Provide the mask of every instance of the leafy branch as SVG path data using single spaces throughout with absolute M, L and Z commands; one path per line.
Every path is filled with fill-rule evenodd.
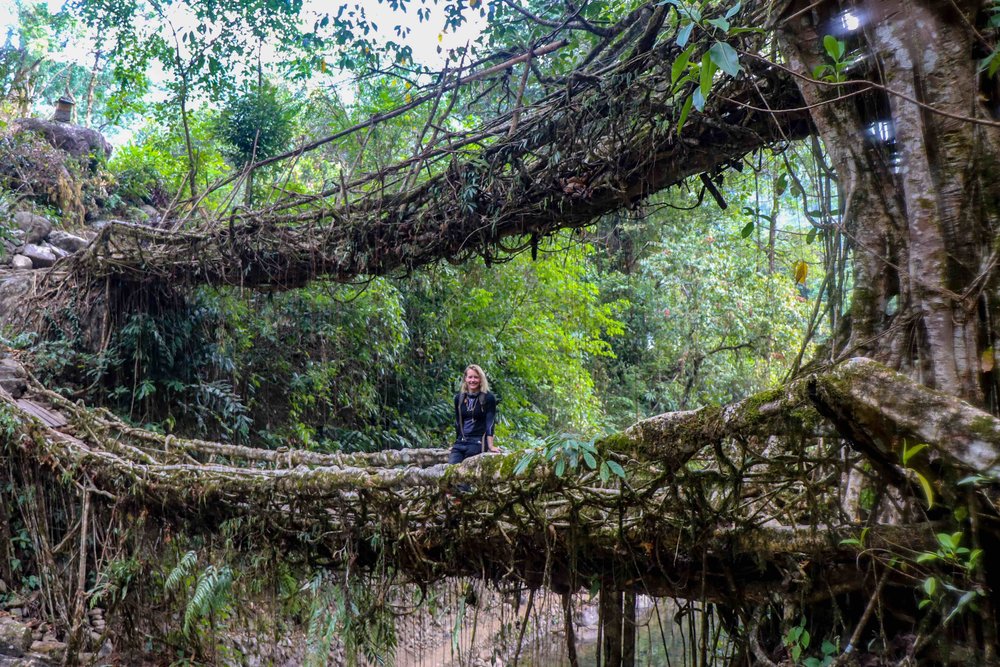
M 618 463 L 603 456 L 596 446 L 596 437 L 589 440 L 581 440 L 570 434 L 560 434 L 545 438 L 539 446 L 527 450 L 514 468 L 514 475 L 524 474 L 537 461 L 544 461 L 553 466 L 555 475 L 561 478 L 569 472 L 578 470 L 582 461 L 587 470 L 598 471 L 601 481 L 607 483 L 613 475 L 624 481 L 626 479 L 623 467 Z

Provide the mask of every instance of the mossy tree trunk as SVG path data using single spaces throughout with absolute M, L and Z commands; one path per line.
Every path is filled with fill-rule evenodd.
M 903 371 L 929 386 L 997 411 L 995 381 L 990 353 L 995 335 L 991 325 L 997 315 L 995 262 L 991 254 L 1000 213 L 1000 133 L 991 115 L 989 98 L 978 75 L 976 53 L 986 46 L 976 27 L 982 2 L 925 3 L 894 0 L 861 4 L 797 0 L 789 4 L 777 25 L 782 51 L 797 74 L 801 92 L 813 109 L 813 119 L 832 159 L 839 178 L 842 228 L 853 244 L 854 289 L 848 329 L 833 351 L 835 356 L 867 356 Z M 853 63 L 842 78 L 875 84 L 812 80 L 814 73 L 833 62 L 823 43 L 827 35 L 841 39 L 847 48 L 843 59 Z

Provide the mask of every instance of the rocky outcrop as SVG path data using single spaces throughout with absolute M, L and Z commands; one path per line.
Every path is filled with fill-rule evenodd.
M 19 211 L 13 215 L 13 222 L 16 228 L 20 230 L 24 233 L 23 241 L 27 244 L 35 244 L 45 239 L 51 232 L 53 228 L 52 224 L 44 217 L 27 211 Z
M 105 159 L 110 156 L 112 149 L 110 145 L 101 133 L 93 129 L 69 123 L 33 118 L 23 118 L 13 121 L 12 126 L 15 133 L 26 132 L 33 132 L 41 135 L 53 147 L 66 152 L 78 158 L 91 158 L 95 157 Z
M 27 258 L 32 262 L 33 268 L 46 268 L 54 265 L 58 257 L 49 245 L 41 245 L 29 243 L 22 248 L 20 254 Z
M 25 609 L 12 607 L 9 611 L 0 611 L 0 667 L 40 667 L 65 664 L 67 644 L 60 640 L 48 622 L 35 618 Z M 85 643 L 91 651 L 78 653 L 71 664 L 94 664 L 95 659 L 100 660 L 99 664 L 109 664 L 107 659 L 115 649 L 105 636 L 103 610 L 99 608 L 88 610 Z
M 86 239 L 62 230 L 54 230 L 48 235 L 47 240 L 49 244 L 68 253 L 75 253 L 85 248 L 90 242 Z
M 53 266 L 59 259 L 80 251 L 87 247 L 97 232 L 90 229 L 75 234 L 61 229 L 53 229 L 52 223 L 45 217 L 26 210 L 14 213 L 8 225 L 12 231 L 0 250 L 0 266 L 7 265 L 15 269 L 38 269 Z M 5 224 L 0 219 L 0 225 Z

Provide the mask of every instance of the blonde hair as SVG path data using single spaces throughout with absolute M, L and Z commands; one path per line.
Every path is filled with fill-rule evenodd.
M 462 375 L 460 390 L 463 393 L 469 393 L 469 389 L 465 377 L 469 370 L 473 370 L 479 377 L 481 381 L 479 391 L 483 393 L 489 393 L 489 383 L 486 375 L 482 368 L 475 364 L 469 364 L 466 368 Z

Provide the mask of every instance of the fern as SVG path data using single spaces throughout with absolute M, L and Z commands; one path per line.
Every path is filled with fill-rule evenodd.
M 165 582 L 164 587 L 167 592 L 173 592 L 178 589 L 182 581 L 190 575 L 194 568 L 197 562 L 197 555 L 195 551 L 188 551 L 180 560 L 170 573 Z
M 186 636 L 190 636 L 191 630 L 201 619 L 213 616 L 227 604 L 233 580 L 232 572 L 229 567 L 217 568 L 213 565 L 209 565 L 200 575 L 193 595 L 185 610 L 183 631 Z
M 309 585 L 312 600 L 307 629 L 307 647 L 306 664 L 310 666 L 317 665 L 326 665 L 333 641 L 337 635 L 338 615 L 330 612 L 336 601 L 336 587 L 327 585 L 324 579 L 323 573 L 318 573 L 312 580 Z

